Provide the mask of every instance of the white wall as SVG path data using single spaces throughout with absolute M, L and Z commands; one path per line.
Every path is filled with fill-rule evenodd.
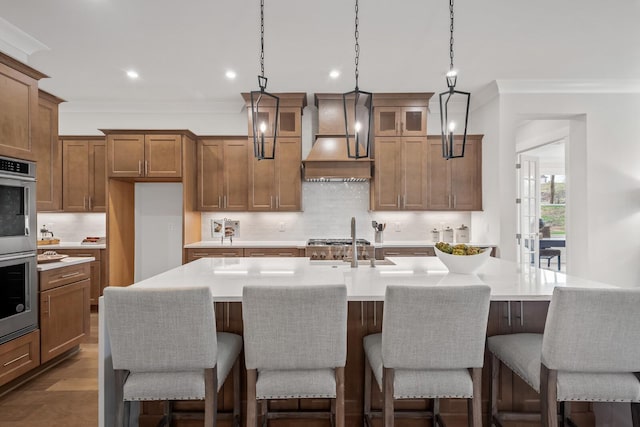
M 561 118 L 570 120 L 570 139 L 567 150 L 568 162 L 567 179 L 568 193 L 571 197 L 567 214 L 567 244 L 572 258 L 567 261 L 571 274 L 624 286 L 638 286 L 640 282 L 640 271 L 637 260 L 640 255 L 640 169 L 637 162 L 640 157 L 640 93 L 569 94 L 565 93 L 541 94 L 523 94 L 509 93 L 500 95 L 499 169 L 505 173 L 499 187 L 487 189 L 500 195 L 500 244 L 503 256 L 515 252 L 515 241 L 512 237 L 516 229 L 515 210 L 512 202 L 516 195 L 514 162 L 516 133 L 521 121 L 536 118 Z M 495 197 L 488 196 L 491 205 L 487 209 L 494 209 Z

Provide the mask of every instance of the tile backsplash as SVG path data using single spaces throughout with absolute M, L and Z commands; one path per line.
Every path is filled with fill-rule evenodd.
M 430 240 L 429 231 L 434 228 L 458 227 L 462 224 L 472 226 L 470 212 L 421 212 L 417 211 L 393 212 L 369 211 L 369 183 L 355 183 L 329 182 L 317 183 L 303 182 L 303 212 L 202 212 L 202 240 L 215 240 L 211 235 L 211 219 L 227 218 L 240 221 L 241 234 L 238 240 L 288 240 L 305 241 L 310 238 L 348 238 L 350 234 L 350 221 L 352 216 L 356 218 L 357 237 L 374 241 L 374 231 L 371 225 L 372 221 L 387 224 L 384 233 L 384 242 L 401 241 L 421 241 Z M 102 213 L 38 213 L 38 232 L 45 223 L 54 236 L 65 242 L 78 242 L 88 236 L 106 236 L 106 215 Z
M 304 241 L 310 238 L 349 238 L 351 217 L 356 217 L 357 237 L 374 241 L 374 231 L 371 225 L 372 221 L 387 224 L 384 234 L 384 241 L 430 240 L 429 231 L 433 228 L 458 227 L 462 224 L 470 225 L 471 215 L 467 212 L 373 212 L 369 211 L 369 183 L 331 182 L 303 182 L 303 212 L 240 212 L 202 213 L 202 240 L 212 240 L 210 219 L 227 218 L 240 221 L 242 240 L 297 240 Z
M 40 230 L 44 224 L 49 231 L 53 232 L 54 236 L 64 242 L 80 242 L 86 237 L 101 237 L 106 236 L 106 214 L 102 213 L 39 213 L 37 216 L 37 222 L 38 240 L 40 237 Z

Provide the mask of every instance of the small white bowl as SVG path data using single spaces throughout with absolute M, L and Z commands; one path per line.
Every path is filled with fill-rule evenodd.
M 434 247 L 435 252 L 437 256 L 443 263 L 451 273 L 464 274 L 474 274 L 487 260 L 490 256 L 491 251 L 490 248 L 486 248 L 482 253 L 475 255 L 453 255 L 440 251 L 438 248 Z

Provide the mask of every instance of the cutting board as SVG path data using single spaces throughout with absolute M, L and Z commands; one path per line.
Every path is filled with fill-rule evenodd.
M 60 243 L 60 239 L 47 239 L 43 240 L 37 240 L 37 244 L 38 246 L 47 245 L 59 244 Z
M 57 262 L 63 259 L 68 257 L 68 255 L 49 255 L 39 254 L 41 255 L 37 255 L 37 263 L 39 264 L 44 263 L 48 263 Z

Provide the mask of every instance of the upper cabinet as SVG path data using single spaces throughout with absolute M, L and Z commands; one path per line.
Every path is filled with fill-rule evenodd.
M 119 131 L 103 130 L 107 135 L 107 150 L 108 178 L 151 178 L 178 179 L 182 177 L 182 146 L 185 136 L 195 140 L 195 134 L 184 135 L 181 131 L 140 131 L 140 133 L 132 131 Z
M 63 184 L 63 211 L 68 212 L 105 212 L 106 202 L 106 172 L 105 168 L 106 162 L 105 137 L 61 137 L 63 156 L 62 166 Z
M 373 103 L 375 136 L 373 145 L 374 167 L 374 178 L 371 182 L 370 205 L 372 210 L 427 210 L 427 149 L 426 118 L 428 102 L 433 93 L 395 93 L 393 94 L 374 94 Z
M 442 155 L 441 135 L 427 137 L 429 148 L 427 174 L 427 192 L 428 210 L 446 210 L 475 211 L 482 210 L 482 135 L 467 135 L 464 157 L 445 160 Z M 462 137 L 455 136 L 454 143 L 459 146 L 462 144 Z
M 248 162 L 249 144 L 246 137 L 202 137 L 197 140 L 197 153 L 198 165 L 197 170 L 198 200 L 198 209 L 202 211 L 248 211 Z
M 399 107 L 387 107 L 381 106 L 375 108 L 375 116 L 374 120 L 376 136 L 426 136 L 427 112 L 427 106 Z
M 62 145 L 58 138 L 58 106 L 63 100 L 40 89 L 38 101 L 38 119 L 33 140 L 33 151 L 37 164 L 37 183 L 36 187 L 37 211 L 42 212 L 51 212 L 60 211 L 62 207 Z
M 0 155 L 22 159 L 38 161 L 34 147 L 34 142 L 38 121 L 39 103 L 38 80 L 48 76 L 0 52 Z
M 253 149 L 253 130 L 250 94 L 241 94 L 246 102 L 248 113 L 248 195 L 248 211 L 298 211 L 302 210 L 301 201 L 301 135 L 301 122 L 302 110 L 307 104 L 306 93 L 285 93 L 273 94 L 280 98 L 275 159 L 271 160 L 255 160 Z M 275 124 L 275 109 L 265 105 L 264 118 L 269 128 L 266 132 L 267 136 Z M 265 141 L 269 148 L 272 141 Z

